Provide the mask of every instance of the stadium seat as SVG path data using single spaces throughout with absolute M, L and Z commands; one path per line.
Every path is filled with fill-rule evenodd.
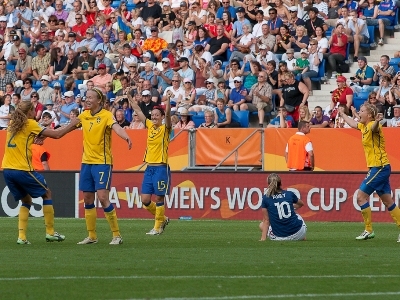
M 367 101 L 368 98 L 354 97 L 353 100 L 353 106 L 357 109 L 355 110 L 359 111 L 361 105 L 366 101 Z
M 311 79 L 311 81 L 320 82 L 322 77 L 324 77 L 325 71 L 326 60 L 324 59 L 323 59 L 320 64 L 319 66 L 318 73 L 318 77 L 309 78 Z
M 249 111 L 232 111 L 239 119 L 240 124 L 242 128 L 248 128 L 249 126 Z
M 8 63 L 6 65 L 6 69 L 11 71 L 15 71 L 15 65 Z
M 391 25 L 387 26 L 385 26 L 385 29 L 389 30 L 394 31 L 394 30 L 399 28 L 399 8 L 396 8 L 395 11 L 395 15 L 394 20 Z
M 112 1 L 111 6 L 113 8 L 118 8 L 121 2 L 122 1 Z
M 129 1 L 127 5 L 127 10 L 129 11 L 133 11 L 131 10 L 133 9 L 137 6 L 133 3 L 129 3 Z
M 400 58 L 393 58 L 389 61 L 389 64 L 391 67 L 392 65 L 396 73 L 400 70 L 399 69 Z
M 203 114 L 199 114 L 193 115 L 191 116 L 191 120 L 195 123 L 195 127 L 198 128 L 201 124 L 205 122 L 204 113 Z
M 378 45 L 375 42 L 375 26 L 367 26 L 368 28 L 369 38 L 368 43 L 361 43 L 360 46 L 364 48 L 376 47 Z

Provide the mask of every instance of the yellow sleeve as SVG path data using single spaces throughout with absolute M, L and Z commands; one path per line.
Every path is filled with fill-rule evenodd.
M 146 127 L 148 129 L 152 127 L 153 125 L 152 121 L 146 118 L 145 128 Z

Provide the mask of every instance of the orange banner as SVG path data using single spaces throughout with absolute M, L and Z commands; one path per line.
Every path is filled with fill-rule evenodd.
M 361 133 L 353 129 L 312 129 L 309 135 L 313 143 L 316 162 L 316 171 L 367 171 L 365 157 L 361 142 Z M 196 131 L 195 148 L 197 165 L 216 165 L 238 145 L 257 129 L 248 129 L 200 129 Z M 46 139 L 44 145 L 51 155 L 50 166 L 52 170 L 79 170 L 82 156 L 82 132 L 77 130 L 58 140 Z M 137 170 L 142 163 L 144 153 L 146 145 L 146 130 L 129 130 L 127 131 L 133 142 L 133 149 L 129 151 L 126 142 L 114 134 L 112 147 L 114 158 L 114 171 Z M 287 171 L 286 164 L 284 158 L 284 152 L 288 138 L 295 133 L 296 129 L 283 129 L 269 128 L 264 130 L 264 170 L 269 171 Z M 169 148 L 169 162 L 172 170 L 181 170 L 188 166 L 188 147 L 189 131 L 176 132 Z M 261 166 L 261 133 L 257 131 L 238 151 L 238 159 L 239 165 Z M 386 148 L 393 171 L 400 171 L 400 159 L 397 142 L 400 130 L 396 128 L 384 128 Z M 224 165 L 234 165 L 235 155 L 233 153 Z M 6 131 L 0 131 L 0 138 L 5 145 Z M 0 158 L 4 153 L 4 148 L 0 146 Z
M 257 132 L 255 129 L 233 129 L 229 130 L 223 129 L 218 130 L 212 129 L 199 129 L 196 133 L 196 165 L 216 165 L 220 162 L 239 145 L 243 142 L 245 143 L 238 149 L 238 156 L 237 160 L 239 165 L 254 166 L 261 166 L 262 162 L 261 135 L 262 131 Z M 234 153 L 221 165 L 235 165 L 235 153 Z M 251 134 L 252 136 L 246 141 L 245 141 Z

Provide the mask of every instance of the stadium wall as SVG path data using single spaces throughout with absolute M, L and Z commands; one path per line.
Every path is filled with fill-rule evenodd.
M 172 170 L 181 170 L 189 165 L 189 144 L 193 145 L 193 154 L 195 165 L 216 165 L 229 153 L 247 137 L 255 131 L 254 127 L 246 129 L 202 129 L 191 132 L 186 131 L 180 132 L 175 132 L 175 137 L 169 146 L 169 162 Z M 316 160 L 316 171 L 367 171 L 365 157 L 361 143 L 361 134 L 358 130 L 346 129 L 321 129 L 311 129 L 310 137 L 313 143 Z M 268 128 L 263 130 L 264 134 L 264 144 L 261 143 L 261 134 L 256 133 L 239 149 L 238 156 L 239 165 L 251 165 L 260 166 L 263 155 L 264 161 L 264 171 L 287 171 L 283 154 L 288 138 L 295 133 L 296 129 L 284 129 Z M 82 157 L 82 133 L 79 129 L 58 140 L 46 139 L 44 145 L 51 155 L 50 166 L 52 170 L 64 170 L 79 171 Z M 133 149 L 129 151 L 125 141 L 116 136 L 113 137 L 114 171 L 135 171 L 142 165 L 143 155 L 145 151 L 147 134 L 147 130 L 127 130 L 133 142 Z M 400 132 L 398 128 L 384 128 L 386 147 L 393 171 L 400 171 L 400 157 L 398 153 L 398 136 Z M 5 141 L 6 131 L 0 131 L 0 140 Z M 224 165 L 232 165 L 234 161 L 234 154 Z M 3 156 L 4 148 L 0 146 L 0 156 Z
M 215 172 L 211 173 L 199 172 L 172 172 L 171 195 L 166 200 L 167 214 L 170 218 L 176 219 L 182 216 L 190 216 L 194 219 L 218 219 L 257 220 L 261 219 L 260 207 L 263 194 L 265 190 L 267 173 L 258 173 L 241 172 L 233 173 Z M 303 173 L 281 172 L 281 176 L 284 188 L 293 191 L 304 201 L 305 206 L 298 211 L 306 221 L 350 221 L 360 222 L 361 218 L 355 195 L 359 185 L 365 177 L 365 173 L 343 173 L 335 172 Z M 113 172 L 110 200 L 117 209 L 118 218 L 150 218 L 149 213 L 142 208 L 139 195 L 143 176 L 143 172 Z M 83 195 L 78 191 L 79 173 L 71 172 L 46 172 L 45 176 L 52 190 L 56 217 L 73 217 L 84 218 Z M 0 174 L 1 201 L 0 216 L 18 216 L 19 204 L 13 200 L 4 182 L 2 174 Z M 374 221 L 383 222 L 392 222 L 392 219 L 376 195 L 372 195 L 370 199 Z M 391 182 L 393 197 L 398 205 L 400 197 L 400 173 L 392 173 Z M 31 215 L 35 217 L 41 217 L 41 199 L 34 199 L 35 204 L 31 210 Z M 99 210 L 98 217 L 104 216 L 100 204 L 96 203 Z

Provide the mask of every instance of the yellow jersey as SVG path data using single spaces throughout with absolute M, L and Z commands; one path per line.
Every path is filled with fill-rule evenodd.
M 364 149 L 365 154 L 368 167 L 379 167 L 384 166 L 389 164 L 389 162 L 385 148 L 385 141 L 383 133 L 381 124 L 379 124 L 379 132 L 372 132 L 371 128 L 375 121 L 372 121 L 367 124 L 358 123 L 357 127 L 361 131 L 362 135 L 362 142 Z
M 111 137 L 112 127 L 116 122 L 113 117 L 112 113 L 104 109 L 103 109 L 94 115 L 92 115 L 90 110 L 83 111 L 78 117 L 81 123 L 77 125 L 82 127 L 83 133 L 83 148 L 84 146 L 82 163 L 89 164 L 103 164 L 112 165 L 113 161 L 111 150 Z
M 170 135 L 171 129 L 166 128 L 166 124 L 163 124 L 157 128 L 153 124 L 151 120 L 147 119 L 145 125 L 148 130 L 147 146 L 144 157 L 144 161 L 148 163 L 168 163 L 168 148 L 170 140 Z
M 34 138 L 44 130 L 35 120 L 29 119 L 26 124 L 17 134 L 12 134 L 9 130 L 6 136 L 4 158 L 3 156 L 2 167 L 4 169 L 11 169 L 25 171 L 34 171 L 32 163 L 32 152 L 31 148 Z

